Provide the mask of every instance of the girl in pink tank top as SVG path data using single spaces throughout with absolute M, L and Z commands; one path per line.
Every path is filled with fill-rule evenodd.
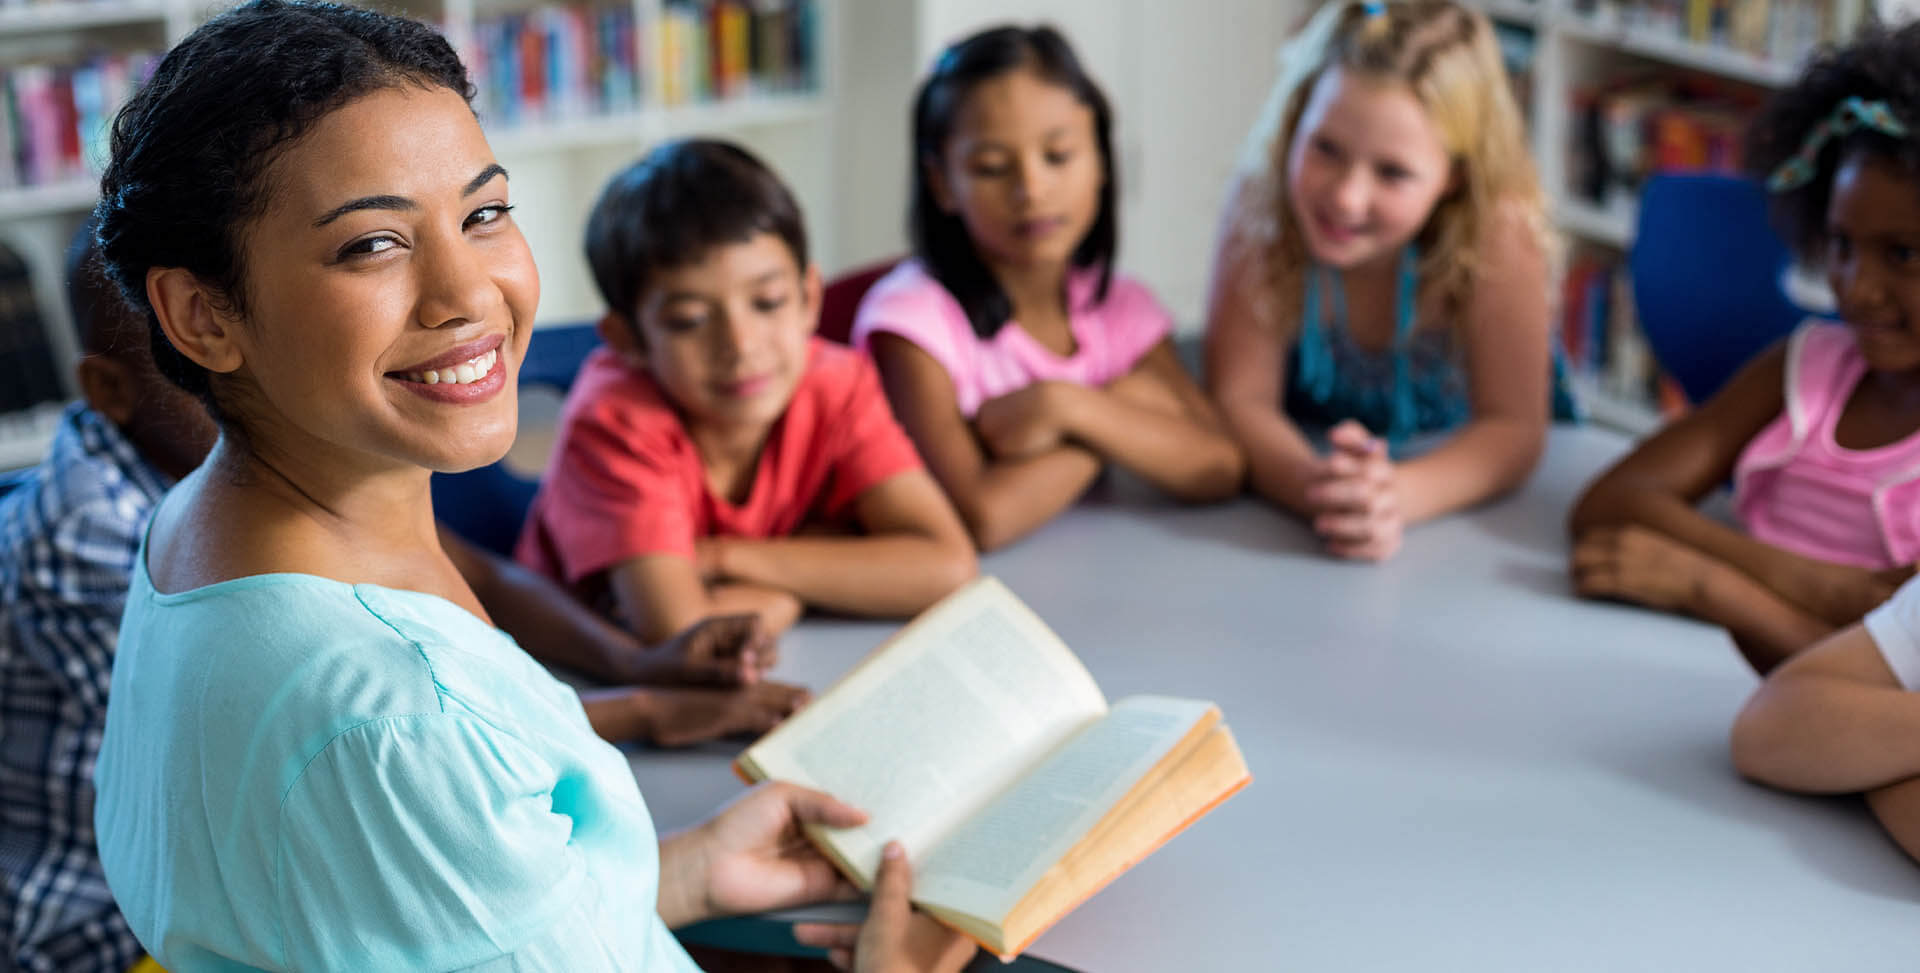
M 1775 224 L 1804 257 L 1825 267 L 1844 323 L 1810 322 L 1750 363 L 1710 400 L 1645 442 L 1592 485 L 1572 513 L 1574 587 L 1585 596 L 1617 599 L 1691 615 L 1725 626 L 1754 667 L 1763 672 L 1883 602 L 1920 560 L 1920 141 L 1920 82 L 1906 83 L 1919 32 L 1875 36 L 1823 55 L 1794 87 L 1777 96 L 1750 132 L 1747 159 L 1771 190 Z M 1731 480 L 1738 526 L 1696 511 L 1696 503 Z

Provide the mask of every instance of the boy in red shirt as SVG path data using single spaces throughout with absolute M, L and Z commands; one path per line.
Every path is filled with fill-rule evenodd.
M 588 262 L 609 309 L 598 325 L 606 345 L 590 354 L 568 397 L 553 458 L 516 549 L 519 560 L 569 585 L 590 603 L 609 608 L 643 639 L 661 638 L 709 615 L 751 611 L 780 632 L 810 606 L 856 615 L 905 616 L 919 611 L 973 576 L 977 567 L 967 532 L 890 413 L 874 367 L 863 355 L 813 336 L 822 293 L 818 269 L 809 263 L 799 207 L 781 181 L 751 154 L 726 142 L 695 139 L 665 144 L 613 178 L 590 216 L 586 235 Z

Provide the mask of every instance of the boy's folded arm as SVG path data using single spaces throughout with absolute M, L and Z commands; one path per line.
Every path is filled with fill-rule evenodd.
M 438 530 L 442 547 L 495 623 L 531 655 L 544 662 L 567 666 L 595 678 L 615 682 L 634 681 L 645 661 L 646 648 L 629 633 L 607 621 L 554 582 L 518 564 L 472 546 L 443 526 Z
M 1245 458 L 1210 403 L 1181 366 L 1169 340 L 1162 340 L 1126 375 L 1103 388 L 1088 388 L 1083 407 L 1073 416 L 1068 429 L 1070 437 L 1180 499 L 1201 502 L 1224 499 L 1238 493 L 1245 474 Z
M 962 524 L 933 479 L 923 470 L 914 469 L 892 475 L 862 492 L 853 503 L 863 534 L 797 536 L 759 540 L 722 538 L 716 546 L 716 576 L 721 583 L 747 583 L 793 593 L 804 604 L 856 615 L 903 616 L 918 612 L 973 577 L 977 569 L 972 544 Z
M 1781 788 L 1818 793 L 1846 793 L 1880 789 L 1920 776 L 1920 694 L 1902 688 L 1865 625 L 1852 626 L 1795 656 L 1773 673 L 1745 706 L 1733 726 L 1732 751 L 1735 766 L 1744 776 Z
M 655 553 L 632 557 L 611 567 L 608 572 L 608 583 L 620 617 L 625 618 L 635 637 L 648 644 L 663 642 L 705 618 L 757 609 L 758 605 L 746 608 L 737 603 L 720 603 L 710 593 L 694 559 L 675 553 Z
M 990 460 L 957 403 L 951 379 L 937 361 L 909 340 L 883 331 L 872 336 L 869 347 L 879 368 L 884 391 L 896 417 L 914 443 L 934 480 L 944 490 L 975 545 L 989 551 L 1018 539 L 1065 510 L 1090 486 L 1101 470 L 1101 459 L 1079 446 L 1058 447 L 1030 457 L 1010 460 Z

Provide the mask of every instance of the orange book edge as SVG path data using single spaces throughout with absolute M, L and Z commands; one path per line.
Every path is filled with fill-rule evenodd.
M 1156 852 L 1171 840 L 1253 782 L 1253 776 L 1249 773 L 1192 814 L 1134 858 L 1124 863 L 1099 881 L 1090 885 L 1087 894 L 1064 910 L 1021 943 L 1011 953 L 997 954 L 1003 962 L 1009 962 L 1023 953 L 1039 938 L 1062 919 L 1071 914 L 1123 874 Z M 975 939 L 983 949 L 992 952 L 989 947 Z
M 1071 914 L 1123 874 L 1156 852 L 1171 840 L 1249 785 L 1254 777 L 1249 773 L 1196 811 L 1139 854 L 1089 886 L 1087 893 L 1046 923 L 1009 953 L 996 953 L 992 946 L 971 933 L 935 916 L 937 921 L 975 943 L 978 948 L 996 956 L 1003 962 L 1010 962 L 1021 954 L 1062 919 Z M 864 892 L 871 894 L 870 886 L 863 884 L 854 870 L 845 863 L 817 835 L 815 829 L 809 828 L 802 831 L 822 855 Z M 737 758 L 729 763 L 733 773 L 749 787 L 762 782 L 753 778 Z

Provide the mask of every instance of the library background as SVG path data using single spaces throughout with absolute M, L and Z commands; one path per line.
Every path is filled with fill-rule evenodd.
M 474 73 L 481 119 L 513 179 L 518 213 L 543 275 L 540 325 L 587 321 L 600 312 L 578 248 L 592 196 L 610 174 L 662 138 L 705 132 L 737 139 L 769 159 L 799 194 L 827 275 L 903 252 L 909 98 L 922 69 L 946 41 L 992 21 L 1055 22 L 1067 32 L 1114 102 L 1122 195 L 1123 263 L 1155 289 L 1187 329 L 1199 329 L 1215 221 L 1239 146 L 1273 79 L 1273 52 L 1311 6 L 1308 0 L 1026 0 L 638 0 L 533 4 L 526 0 L 372 0 L 442 27 Z M 1534 150 L 1567 245 L 1557 324 L 1593 420 L 1643 434 L 1684 400 L 1654 364 L 1635 318 L 1627 270 L 1642 184 L 1657 172 L 1738 170 L 1741 125 L 1770 90 L 1786 83 L 1815 46 L 1846 35 L 1873 13 L 1871 0 L 1472 0 L 1493 18 L 1531 128 Z M 167 47 L 224 4 L 193 0 L 0 0 L 0 471 L 36 463 L 73 388 L 75 342 L 60 286 L 64 248 L 94 200 L 109 118 Z M 1799 305 L 1818 311 L 1826 298 L 1818 282 L 1792 273 L 1783 283 Z

